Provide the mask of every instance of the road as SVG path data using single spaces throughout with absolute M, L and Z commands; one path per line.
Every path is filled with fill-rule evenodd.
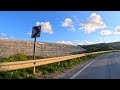
M 69 79 L 120 79 L 120 52 L 111 52 L 113 53 L 108 53 L 100 56 L 88 63 L 77 72 Z

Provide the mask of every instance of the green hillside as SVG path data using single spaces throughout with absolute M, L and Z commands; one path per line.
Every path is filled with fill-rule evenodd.
M 114 42 L 110 43 L 102 43 L 89 45 L 77 45 L 87 50 L 87 52 L 94 52 L 98 51 L 111 50 L 120 50 L 120 42 Z

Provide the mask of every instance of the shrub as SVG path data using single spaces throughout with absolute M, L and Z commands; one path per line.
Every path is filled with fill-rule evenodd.
M 27 60 L 27 55 L 23 53 L 19 53 L 14 55 L 13 55 L 9 57 L 9 60 L 12 61 L 20 61 Z

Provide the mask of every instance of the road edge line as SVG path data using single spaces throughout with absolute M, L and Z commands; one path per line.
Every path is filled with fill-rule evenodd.
M 96 60 L 94 60 L 88 64 L 83 68 L 71 77 L 70 79 L 74 79 L 77 75 L 78 77 L 78 73 L 79 74 L 86 68 Z
M 118 59 L 117 60 L 116 54 L 114 54 L 115 58 L 120 65 L 120 63 Z
M 85 69 L 97 59 L 104 55 L 104 54 L 96 58 L 92 61 L 89 63 L 84 67 L 71 77 L 70 79 L 73 79 Z

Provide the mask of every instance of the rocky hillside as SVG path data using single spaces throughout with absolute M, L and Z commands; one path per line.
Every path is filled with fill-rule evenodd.
M 40 42 L 36 42 L 36 56 L 49 57 L 61 56 L 73 54 L 83 52 L 81 51 L 85 51 L 86 50 L 78 46 L 68 45 L 64 44 L 52 43 Z M 26 41 L 18 40 L 14 40 L 0 39 L 0 55 L 1 57 L 5 57 L 19 53 L 24 53 L 28 55 L 33 55 L 33 41 Z

